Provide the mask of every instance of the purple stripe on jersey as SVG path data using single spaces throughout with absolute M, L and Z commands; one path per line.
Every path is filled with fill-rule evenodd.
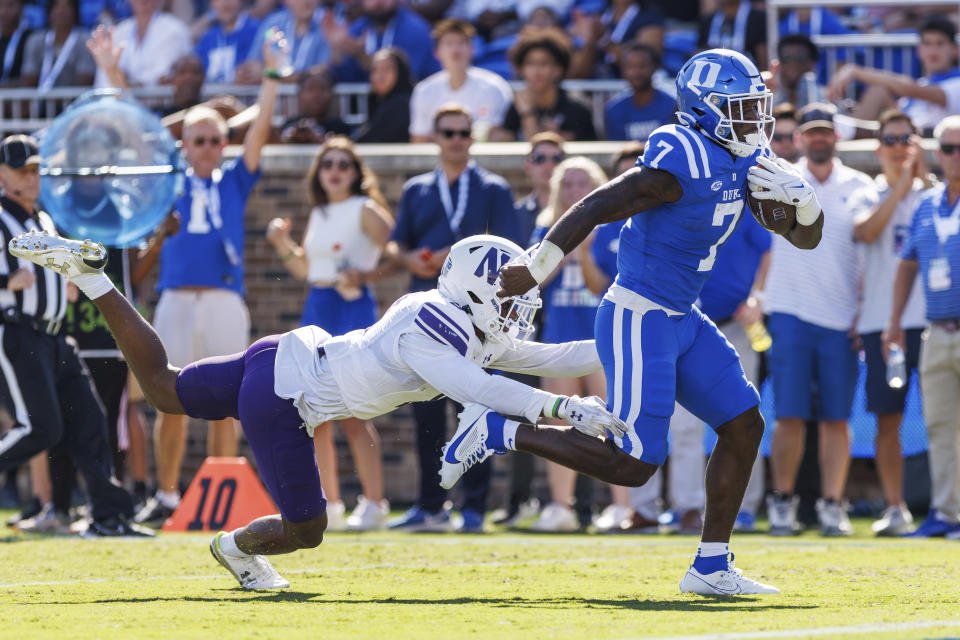
M 469 343 L 469 336 L 458 323 L 451 318 L 438 307 L 431 303 L 425 303 L 425 306 L 428 307 L 444 319 L 459 332 L 467 343 Z
M 439 343 L 444 344 L 448 344 L 442 340 L 434 334 L 432 330 L 431 330 L 419 320 L 415 319 L 414 323 L 423 330 L 425 334 L 433 339 Z
M 450 344 L 464 357 L 467 351 L 467 343 L 463 340 L 462 335 L 453 329 L 446 323 L 425 307 L 418 312 L 417 319 L 421 321 L 435 333 L 445 342 Z

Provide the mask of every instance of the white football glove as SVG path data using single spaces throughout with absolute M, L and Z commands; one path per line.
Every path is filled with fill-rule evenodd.
M 808 226 L 813 224 L 819 216 L 821 209 L 812 186 L 807 183 L 795 167 L 782 158 L 773 159 L 768 157 L 760 156 L 757 160 L 760 166 L 750 166 L 747 177 L 752 196 L 758 200 L 771 200 L 796 205 L 797 222 L 801 225 Z
M 556 416 L 566 422 L 579 431 L 593 437 L 606 437 L 608 431 L 614 436 L 622 438 L 628 430 L 628 425 L 608 411 L 604 402 L 597 395 L 584 398 L 575 395 L 564 398 L 557 409 Z
M 747 178 L 753 195 L 757 200 L 774 200 L 798 206 L 806 205 L 814 196 L 813 188 L 803 178 L 798 170 L 789 163 L 781 158 L 776 159 L 760 156 L 757 160 L 760 166 L 753 166 L 749 169 Z

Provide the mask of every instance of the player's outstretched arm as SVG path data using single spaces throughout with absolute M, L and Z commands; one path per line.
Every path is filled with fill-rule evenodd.
M 521 295 L 546 279 L 560 263 L 564 256 L 578 246 L 597 225 L 623 219 L 665 203 L 677 202 L 683 195 L 683 190 L 678 180 L 670 172 L 646 167 L 635 167 L 590 193 L 570 208 L 550 229 L 534 255 L 530 266 L 508 265 L 502 269 L 502 288 L 499 295 Z

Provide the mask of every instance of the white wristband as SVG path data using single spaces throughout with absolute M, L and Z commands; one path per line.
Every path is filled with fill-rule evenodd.
M 817 198 L 815 192 L 812 198 L 805 204 L 796 206 L 796 219 L 798 224 L 802 226 L 809 226 L 815 223 L 819 216 L 821 211 L 821 206 Z
M 87 273 L 74 276 L 71 280 L 91 301 L 102 296 L 115 288 L 109 277 L 102 273 Z
M 533 255 L 528 269 L 538 284 L 543 282 L 556 268 L 565 256 L 564 251 L 550 241 L 543 240 Z
M 542 411 L 542 416 L 546 418 L 557 418 L 556 410 L 565 398 L 565 396 L 551 394 L 544 403 Z

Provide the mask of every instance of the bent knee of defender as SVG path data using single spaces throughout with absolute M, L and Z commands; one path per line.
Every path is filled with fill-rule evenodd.
M 302 523 L 295 523 L 285 522 L 288 532 L 295 541 L 299 548 L 303 549 L 314 548 L 318 546 L 322 543 L 325 530 L 327 526 L 327 520 L 326 513 L 312 520 Z

